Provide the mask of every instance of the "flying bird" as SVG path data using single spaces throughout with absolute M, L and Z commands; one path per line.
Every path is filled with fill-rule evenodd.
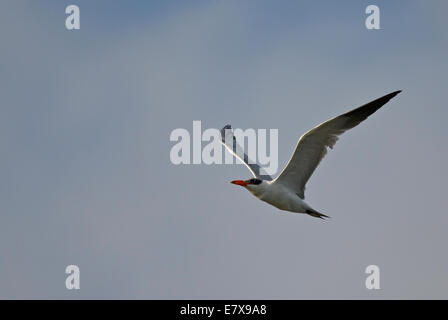
M 305 133 L 300 138 L 293 154 L 287 165 L 276 179 L 263 173 L 260 166 L 249 161 L 248 157 L 237 143 L 230 125 L 226 125 L 221 131 L 221 141 L 228 150 L 248 167 L 254 177 L 246 180 L 235 180 L 230 182 L 245 188 L 258 198 L 282 210 L 307 214 L 314 217 L 323 219 L 330 217 L 315 210 L 305 202 L 305 185 L 321 161 L 327 153 L 328 148 L 333 148 L 340 135 L 359 124 L 383 106 L 391 99 L 402 91 L 398 90 L 384 96 L 346 113 L 324 122 Z

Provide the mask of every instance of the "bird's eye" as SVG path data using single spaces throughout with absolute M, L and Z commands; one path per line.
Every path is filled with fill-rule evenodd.
M 252 179 L 251 178 L 250 183 L 256 185 L 261 184 L 262 181 L 258 179 Z

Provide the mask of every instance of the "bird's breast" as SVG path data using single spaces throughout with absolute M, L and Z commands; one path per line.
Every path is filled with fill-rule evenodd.
M 256 195 L 259 199 L 272 205 L 278 208 L 278 209 L 295 212 L 306 212 L 306 205 L 302 199 L 292 192 L 284 187 L 275 185 L 271 185 L 270 187 L 266 189 L 263 193 Z

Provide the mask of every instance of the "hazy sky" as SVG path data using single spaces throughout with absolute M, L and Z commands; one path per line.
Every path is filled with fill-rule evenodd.
M 445 205 L 448 158 L 445 121 L 448 115 L 446 101 L 448 32 L 446 24 L 447 1 L 143 1 L 21 1 L 0 1 L 0 148 L 0 298 L 279 298 L 288 299 L 311 298 L 448 298 L 447 213 Z M 219 128 L 228 123 L 241 128 L 278 128 L 280 169 L 286 164 L 300 135 L 318 123 L 400 88 L 403 92 L 363 124 L 344 135 L 311 177 L 305 199 L 317 210 L 333 217 L 327 222 L 304 215 L 281 212 L 228 181 L 251 177 L 243 165 L 173 165 L 170 161 L 170 132 L 177 128 L 192 129 L 192 120 L 201 120 L 204 128 Z M 68 32 L 65 27 L 65 6 L 76 3 L 81 9 L 81 30 Z M 365 288 L 365 267 L 374 263 L 381 269 L 381 290 L 370 291 Z M 374 3 L 381 9 L 381 30 L 366 30 L 364 9 Z M 65 289 L 65 266 L 77 264 L 81 271 L 81 290 Z

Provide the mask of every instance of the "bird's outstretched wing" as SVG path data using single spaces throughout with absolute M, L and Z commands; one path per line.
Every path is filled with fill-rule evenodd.
M 401 91 L 395 91 L 355 109 L 325 122 L 315 127 L 300 137 L 295 150 L 287 165 L 281 173 L 272 183 L 281 184 L 291 189 L 300 197 L 304 200 L 305 185 L 322 159 L 323 159 L 327 152 L 327 147 L 332 148 L 338 140 L 338 136 L 342 134 L 346 131 L 356 126 L 380 108 Z
M 260 166 L 252 161 L 250 161 L 247 155 L 237 142 L 232 129 L 231 125 L 226 125 L 220 130 L 221 136 L 221 141 L 228 150 L 231 153 L 237 158 L 243 162 L 250 170 L 254 177 L 264 180 L 271 181 L 273 178 L 269 175 L 266 174 Z

